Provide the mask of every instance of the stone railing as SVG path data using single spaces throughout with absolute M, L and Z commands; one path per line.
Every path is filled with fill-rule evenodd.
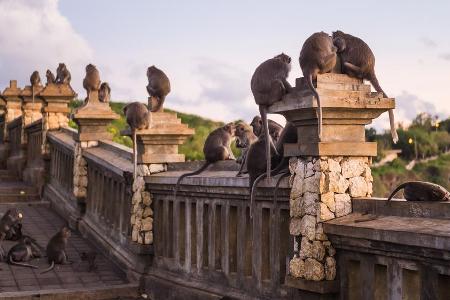
M 10 172 L 16 176 L 22 179 L 22 173 L 25 166 L 26 162 L 25 152 L 26 150 L 23 145 L 24 140 L 23 135 L 23 129 L 22 118 L 18 117 L 8 124 L 7 126 L 9 142 L 9 157 L 7 161 L 7 167 Z
M 237 164 L 233 162 L 225 162 L 216 165 L 202 175 L 185 179 L 175 200 L 173 194 L 174 185 L 179 175 L 186 171 L 187 164 L 169 165 L 168 171 L 146 177 L 147 189 L 151 193 L 154 212 L 154 265 L 150 270 L 151 274 L 171 280 L 194 278 L 201 281 L 201 286 L 212 291 L 234 291 L 244 296 L 278 296 L 286 292 L 283 285 L 286 274 L 286 258 L 292 255 L 289 245 L 294 242 L 289 233 L 289 194 L 285 184 L 278 192 L 278 202 L 274 203 L 272 197 L 273 189 L 263 185 L 259 188 L 251 217 L 247 178 L 236 178 Z M 174 272 L 179 276 L 172 277 L 170 272 Z
M 35 186 L 41 191 L 46 181 L 45 166 L 44 159 L 42 151 L 43 140 L 42 125 L 42 119 L 41 119 L 30 124 L 24 128 L 26 139 L 26 167 L 23 174 L 23 180 L 28 183 Z

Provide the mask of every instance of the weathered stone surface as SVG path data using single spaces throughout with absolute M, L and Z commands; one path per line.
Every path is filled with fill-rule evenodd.
M 138 164 L 137 167 L 137 171 L 136 169 L 137 176 L 150 176 L 150 172 L 149 167 L 145 164 Z
M 340 173 L 332 172 L 331 171 L 328 175 L 329 181 L 328 191 L 334 192 L 337 193 L 345 193 L 347 189 L 349 186 L 349 181 L 344 178 Z
M 145 232 L 144 244 L 152 244 L 153 242 L 153 232 L 151 231 L 147 231 L 149 232 Z
M 327 252 L 328 256 L 334 256 L 336 253 L 336 251 L 334 247 L 332 246 L 330 241 L 326 241 L 324 242 L 323 243 L 323 244 Z
M 315 235 L 315 231 L 316 217 L 314 216 L 306 215 L 302 217 L 300 224 L 300 234 L 301 232 L 302 236 L 306 236 L 309 240 L 314 240 Z
M 305 273 L 305 261 L 297 257 L 294 257 L 290 262 L 289 268 L 289 272 L 291 275 L 292 276 L 298 278 L 303 278 Z
M 88 180 L 87 176 L 80 176 L 79 181 L 79 186 L 82 187 L 87 187 L 88 185 Z
M 302 200 L 301 198 L 297 198 L 293 200 L 290 200 L 290 216 L 293 217 L 301 217 L 301 210 Z
M 332 257 L 327 257 L 325 261 L 325 279 L 328 280 L 334 280 L 336 276 L 336 262 L 334 258 Z
M 349 188 L 350 196 L 353 197 L 364 197 L 367 195 L 368 189 L 367 183 L 366 181 L 363 177 L 359 176 L 358 177 L 354 177 L 349 179 Z
M 144 231 L 151 231 L 153 228 L 153 219 L 154 218 L 148 217 L 142 220 L 142 226 L 141 230 Z
M 300 207 L 301 207 L 300 211 L 300 215 L 303 216 L 307 214 L 310 215 L 316 215 L 318 206 L 318 194 L 315 193 L 305 192 L 303 196 L 300 201 Z
M 317 261 L 321 261 L 324 259 L 325 255 L 325 248 L 322 242 L 320 241 L 313 241 L 312 246 L 312 258 L 316 259 Z
M 153 210 L 149 207 L 145 207 L 145 209 L 144 209 L 142 217 L 145 218 L 150 217 L 148 216 L 153 216 Z
M 365 171 L 366 164 L 367 162 L 367 157 L 366 159 L 362 158 L 350 157 L 342 161 L 342 174 L 345 178 L 349 178 L 359 176 Z
M 322 223 L 317 223 L 316 226 L 316 231 L 315 240 L 323 241 L 327 241 L 328 239 L 327 235 L 323 232 L 323 227 Z
M 328 162 L 326 160 L 316 159 L 314 162 L 314 171 L 319 172 L 319 171 L 322 172 L 328 171 Z
M 75 186 L 74 189 L 74 196 L 78 198 L 81 198 L 86 197 L 87 193 L 87 191 L 85 187 L 83 187 Z
M 142 176 L 137 176 L 133 183 L 133 184 L 132 188 L 133 192 L 144 190 L 143 189 L 145 185 L 145 182 Z
M 321 172 L 320 178 L 319 181 L 319 193 L 322 194 L 328 192 L 329 186 L 329 179 L 326 173 Z
M 149 167 L 149 172 L 152 174 L 156 173 L 163 172 L 166 170 L 166 165 L 164 164 L 150 164 Z
M 344 216 L 352 212 L 351 200 L 350 196 L 347 194 L 335 194 L 336 210 L 335 214 L 337 218 L 338 217 Z
M 295 169 L 295 174 L 301 178 L 305 178 L 305 169 L 306 165 L 304 161 L 302 159 L 298 159 L 296 168 Z
M 329 158 L 328 161 L 328 168 L 330 172 L 342 173 L 341 172 L 341 167 L 339 163 L 339 162 L 332 158 Z
M 137 242 L 138 240 L 139 230 L 134 226 L 133 225 L 132 236 L 132 240 L 133 242 Z
M 304 192 L 317 193 L 317 194 L 320 192 L 319 189 L 321 174 L 323 173 L 319 172 L 316 172 L 313 176 L 306 178 L 303 181 L 303 190 Z
M 332 192 L 327 192 L 329 193 L 322 194 L 321 197 L 321 202 L 323 202 L 328 208 L 331 212 L 335 212 L 335 206 L 334 193 Z
M 301 242 L 300 251 L 299 255 L 301 259 L 312 258 L 313 256 L 313 243 L 308 240 L 308 238 L 304 237 L 302 237 Z
M 302 177 L 298 175 L 294 175 L 294 179 L 292 185 L 290 196 L 290 199 L 293 200 L 300 198 L 303 194 L 303 181 L 304 181 L 303 177 Z
M 144 205 L 149 206 L 150 206 L 152 201 L 151 198 L 150 192 L 144 191 L 142 192 L 141 193 L 142 201 Z
M 335 217 L 335 215 L 331 212 L 327 206 L 327 205 L 322 202 L 320 204 L 320 210 L 319 221 L 322 222 L 336 218 Z
M 314 166 L 312 162 L 308 162 L 306 165 L 305 174 L 305 178 L 313 176 L 315 172 L 314 171 Z
M 294 236 L 297 236 L 301 234 L 301 229 L 300 231 L 301 223 L 301 218 L 299 217 L 294 217 L 290 219 L 290 224 L 289 226 L 290 234 Z
M 371 173 L 371 168 L 367 165 L 365 165 L 365 169 L 362 175 L 366 180 L 366 181 L 371 182 L 373 182 L 373 177 Z
M 87 147 L 89 148 L 93 147 L 97 147 L 98 145 L 98 141 L 88 141 L 87 143 Z
M 324 267 L 321 263 L 314 259 L 310 258 L 309 258 L 305 260 L 305 264 L 304 268 L 305 268 L 304 276 L 306 280 L 310 280 L 319 281 L 324 279 L 325 277 L 325 272 Z
M 142 200 L 141 193 L 137 192 L 135 192 L 132 197 L 132 204 L 137 204 L 142 202 Z
M 289 157 L 289 169 L 291 174 L 294 174 L 295 173 L 295 169 L 297 166 L 298 160 L 299 159 L 295 157 L 291 157 L 290 159 Z
M 131 216 L 130 221 L 131 225 L 134 225 L 136 220 L 136 216 L 134 214 L 132 215 Z

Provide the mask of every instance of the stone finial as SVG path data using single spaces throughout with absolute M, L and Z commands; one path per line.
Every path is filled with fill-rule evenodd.
M 370 85 L 363 84 L 362 80 L 356 79 L 343 74 L 326 73 L 317 75 L 317 91 L 321 98 L 323 114 L 323 129 L 321 142 L 317 130 L 317 105 L 314 97 L 306 86 L 303 78 L 297 79 L 296 86 L 292 93 L 287 94 L 282 101 L 276 103 L 269 108 L 269 112 L 281 114 L 297 128 L 298 134 L 298 143 L 285 145 L 285 155 L 289 156 L 308 155 L 336 155 L 359 156 L 376 156 L 376 143 L 365 142 L 365 125 L 369 124 L 382 113 L 395 107 L 395 100 L 391 98 L 384 98 L 381 94 L 371 92 Z
M 87 96 L 84 105 L 77 109 L 74 115 L 74 121 L 79 125 L 77 140 L 80 142 L 85 142 L 103 140 L 112 140 L 112 134 L 107 131 L 107 127 L 111 121 L 119 118 L 119 115 L 113 112 L 108 102 L 101 102 L 99 99 L 99 92 L 101 83 L 100 79 L 99 72 L 95 66 L 91 64 L 86 66 L 86 77 L 84 78 L 83 85 L 87 92 Z

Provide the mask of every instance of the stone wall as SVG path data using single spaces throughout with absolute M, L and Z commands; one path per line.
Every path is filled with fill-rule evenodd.
M 98 145 L 98 141 L 93 141 L 91 142 L 82 142 L 76 143 L 74 150 L 74 160 L 73 183 L 73 193 L 76 198 L 85 198 L 87 195 L 88 178 L 87 169 L 87 163 L 83 156 L 82 151 L 87 148 L 94 147 Z
M 370 167 L 370 159 L 366 157 L 344 157 L 340 156 L 330 157 L 302 157 L 290 159 L 290 165 L 292 188 L 290 198 L 290 234 L 295 236 L 294 257 L 290 263 L 290 273 L 293 277 L 316 281 L 325 280 L 335 280 L 336 270 L 335 250 L 323 230 L 322 222 L 347 215 L 352 212 L 351 197 L 371 197 L 373 180 Z
M 133 183 L 132 212 L 131 216 L 132 236 L 132 241 L 141 244 L 153 244 L 153 214 L 151 194 L 145 190 L 145 184 L 144 177 L 153 174 L 166 171 L 167 169 L 167 164 L 138 164 L 136 174 L 137 175 Z

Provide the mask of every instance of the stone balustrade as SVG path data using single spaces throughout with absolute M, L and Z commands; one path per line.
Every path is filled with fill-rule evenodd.
M 285 145 L 285 156 L 289 156 L 290 180 L 281 181 L 277 203 L 273 201 L 273 191 L 277 177 L 260 182 L 253 207 L 249 204 L 248 178 L 236 178 L 237 165 L 233 162 L 216 163 L 202 174 L 185 179 L 175 200 L 173 190 L 178 176 L 199 167 L 199 162 L 185 162 L 177 147 L 195 132 L 185 125 L 172 113 L 158 112 L 152 114 L 153 124 L 151 128 L 137 132 L 137 178 L 133 177 L 132 150 L 111 141 L 111 135 L 106 132 L 106 126 L 117 117 L 107 103 L 99 103 L 95 92 L 90 96 L 97 99 L 83 106 L 75 114 L 78 130 L 68 128 L 68 102 L 77 95 L 69 85 L 49 84 L 36 90 L 33 102 L 29 87 L 20 90 L 14 80 L 0 96 L 0 127 L 2 131 L 0 147 L 0 161 L 31 184 L 42 188 L 42 196 L 69 224 L 91 240 L 134 279 L 141 278 L 145 289 L 154 298 L 196 298 L 215 299 L 225 296 L 242 299 L 263 298 L 291 299 L 304 297 L 314 299 L 396 299 L 418 295 L 426 299 L 445 299 L 449 296 L 445 288 L 450 282 L 448 230 L 450 223 L 448 203 L 413 203 L 370 198 L 372 193 L 371 157 L 376 154 L 376 144 L 365 142 L 364 126 L 383 112 L 394 107 L 394 99 L 384 99 L 360 81 L 338 74 L 326 74 L 318 77 L 317 88 L 322 98 L 323 114 L 323 136 L 319 142 L 317 132 L 316 103 L 300 78 L 293 92 L 270 108 L 270 112 L 282 114 L 298 128 L 299 143 Z M 355 223 L 355 219 L 373 216 L 371 220 Z M 433 278 L 436 283 L 427 282 L 426 277 Z

